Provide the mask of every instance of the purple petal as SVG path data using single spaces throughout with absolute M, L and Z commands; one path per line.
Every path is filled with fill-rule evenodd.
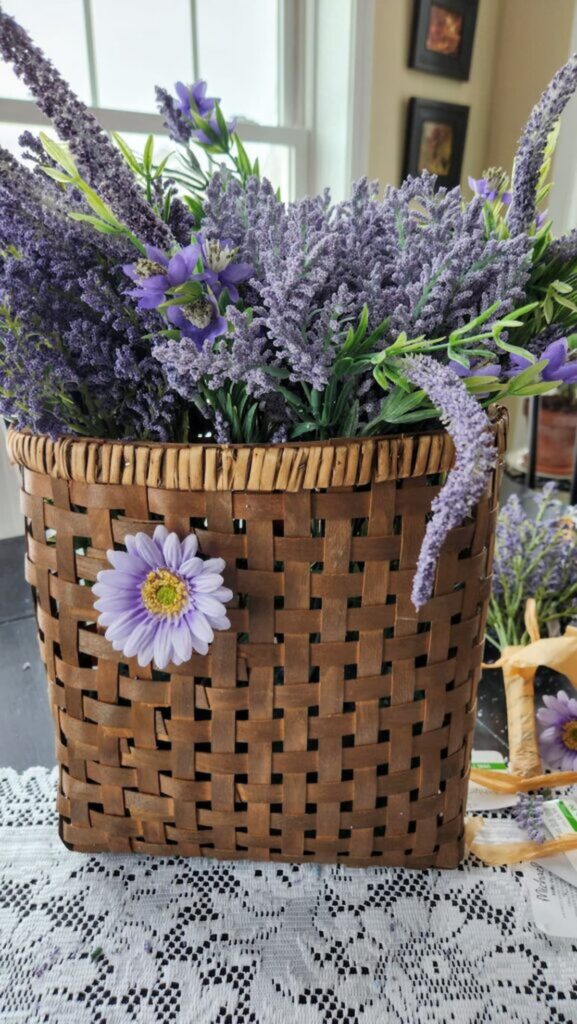
M 150 618 L 141 622 L 130 634 L 125 642 L 123 649 L 123 653 L 128 657 L 133 657 L 139 654 L 143 650 L 153 644 L 157 626 Z
M 177 570 L 181 561 L 181 547 L 180 542 L 176 533 L 170 533 L 163 545 L 163 555 L 167 565 L 170 569 Z
M 239 283 L 245 280 L 251 276 L 254 268 L 251 264 L 239 262 L 230 264 L 225 270 L 221 276 L 226 283 Z
M 547 370 L 552 371 L 562 366 L 565 361 L 567 354 L 567 342 L 565 338 L 561 338 L 556 341 L 549 344 L 545 349 L 541 358 L 546 358 L 549 360 Z
M 186 614 L 186 618 L 192 632 L 202 640 L 210 643 L 214 638 L 214 634 L 204 614 L 200 611 L 192 610 Z
M 145 250 L 148 258 L 153 261 L 167 267 L 169 263 L 169 260 L 162 250 L 156 247 L 148 245 L 145 245 Z
M 187 536 L 182 542 L 182 548 L 183 560 L 192 558 L 197 553 L 198 547 L 198 537 L 193 533 Z
M 172 648 L 171 637 L 171 630 L 172 624 L 168 619 L 160 622 L 157 628 L 153 647 L 155 664 L 160 670 L 164 669 L 171 659 Z
M 139 531 L 135 538 L 136 547 L 140 556 L 152 569 L 156 569 L 163 564 L 163 558 L 161 550 L 155 542 L 145 533 Z
M 220 587 L 223 582 L 223 576 L 211 573 L 207 574 L 203 573 L 196 577 L 195 576 L 193 589 L 195 594 L 207 594 Z
M 205 563 L 198 557 L 187 558 L 187 559 L 181 563 L 179 570 L 182 575 L 191 579 L 195 579 L 199 577 L 202 572 L 203 566 Z
M 164 542 L 166 540 L 169 534 L 167 529 L 164 525 L 160 524 L 154 529 L 153 535 L 153 539 L 162 550 Z
M 188 661 L 192 655 L 193 644 L 191 634 L 186 623 L 180 623 L 174 630 L 172 636 L 173 647 L 178 657 L 184 662 Z
M 226 566 L 225 560 L 221 558 L 211 558 L 205 560 L 202 564 L 203 568 L 202 573 L 216 573 L 221 574 L 224 570 Z
M 550 725 L 559 726 L 562 717 L 562 713 L 552 708 L 540 708 L 537 712 L 537 717 L 540 722 Z
M 234 595 L 233 596 L 233 591 L 226 587 L 222 587 L 213 592 L 211 596 L 219 601 L 224 604 L 232 600 Z
M 143 572 L 146 572 L 146 564 L 139 555 L 115 550 L 107 550 L 107 559 L 114 567 L 124 573 L 136 576 L 141 577 Z
M 224 611 L 221 603 L 211 596 L 204 594 L 195 594 L 194 599 L 194 605 L 197 610 L 202 612 L 206 615 L 214 616 L 218 618 L 222 616 Z

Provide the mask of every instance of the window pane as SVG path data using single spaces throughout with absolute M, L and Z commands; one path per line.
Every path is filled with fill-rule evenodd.
M 261 176 L 269 179 L 275 189 L 280 188 L 281 197 L 284 202 L 294 199 L 291 170 L 292 156 L 291 148 L 285 145 L 278 145 L 260 142 L 245 142 L 244 144 L 250 159 L 253 161 L 258 158 Z
M 225 116 L 241 116 L 263 124 L 278 125 L 278 0 L 196 0 L 200 76 L 208 82 L 208 94 L 221 97 Z
M 3 0 L 3 10 L 14 17 L 30 34 L 35 43 L 42 48 L 74 90 L 86 102 L 91 103 L 87 60 L 84 17 L 82 0 L 52 0 L 48 3 L 28 0 Z M 10 66 L 2 62 L 0 66 L 0 96 L 18 99 L 30 97 L 27 89 L 14 74 Z
M 165 156 L 171 153 L 177 154 L 178 146 L 169 139 L 167 135 L 154 135 L 153 161 L 155 165 L 159 164 Z M 141 159 L 148 137 L 145 133 L 132 132 L 123 130 L 119 133 L 139 159 Z M 170 166 L 176 162 L 173 160 Z
M 0 147 L 7 150 L 17 157 L 21 157 L 21 148 L 18 143 L 18 139 L 24 131 L 28 130 L 33 134 L 37 136 L 40 130 L 41 130 L 50 137 L 56 139 L 56 133 L 51 126 L 45 126 L 41 128 L 37 125 L 9 123 L 7 122 L 0 122 Z M 32 166 L 30 161 L 25 161 L 26 165 L 30 170 Z
M 190 80 L 192 73 L 192 35 L 189 0 L 162 0 L 160 6 L 157 0 L 97 0 L 92 4 L 98 87 L 98 103 L 103 107 L 149 112 L 156 111 L 154 86 L 158 84 L 172 91 L 175 80 Z

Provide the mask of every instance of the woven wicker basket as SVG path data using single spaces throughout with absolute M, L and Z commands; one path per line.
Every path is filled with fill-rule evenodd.
M 295 861 L 343 861 L 351 865 L 456 866 L 462 857 L 464 808 L 487 604 L 498 473 L 470 521 L 451 532 L 442 554 L 433 598 L 416 614 L 409 598 L 413 573 L 440 472 L 450 468 L 454 450 L 446 434 L 258 447 L 151 445 L 48 438 L 10 432 L 8 450 L 23 470 L 22 506 L 27 522 L 27 577 L 35 592 L 41 651 L 47 671 L 60 769 L 60 833 L 73 850 Z M 163 675 L 122 660 L 96 628 L 90 583 L 106 564 L 105 551 L 140 529 L 151 533 L 160 520 L 183 536 L 195 529 L 202 553 L 227 559 L 226 583 L 234 592 L 231 631 L 218 633 L 209 653 Z M 507 422 L 501 413 L 495 421 L 496 443 L 503 452 Z

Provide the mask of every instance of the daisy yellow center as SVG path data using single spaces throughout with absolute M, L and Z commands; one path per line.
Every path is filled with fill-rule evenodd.
M 147 279 L 153 276 L 165 274 L 166 268 L 156 261 L 145 258 L 139 258 L 135 264 L 135 270 L 137 275 L 142 278 Z
M 563 743 L 568 749 L 577 751 L 577 720 L 571 720 L 564 724 L 562 732 Z
M 183 315 L 192 325 L 198 329 L 203 329 L 209 326 L 213 315 L 213 309 L 209 302 L 202 298 L 198 298 L 182 306 L 181 309 Z
M 141 594 L 144 605 L 149 612 L 166 617 L 173 617 L 182 612 L 188 601 L 188 590 L 185 583 L 179 576 L 166 568 L 151 571 L 147 576 L 141 588 Z

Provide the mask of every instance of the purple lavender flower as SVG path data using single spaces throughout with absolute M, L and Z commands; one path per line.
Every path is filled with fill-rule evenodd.
M 117 215 L 136 235 L 157 245 L 170 246 L 174 240 L 168 228 L 149 205 L 118 150 L 112 144 L 104 131 L 39 48 L 34 45 L 26 32 L 12 17 L 0 10 L 0 54 L 4 60 L 11 64 L 15 72 L 28 86 L 38 106 L 54 124 L 61 138 L 67 142 L 88 182 Z
M 543 821 L 543 810 L 544 796 L 540 794 L 531 795 L 527 794 L 520 794 L 516 805 L 512 813 L 514 818 L 521 827 L 527 831 L 530 840 L 537 843 L 542 843 L 546 841 L 547 837 L 547 831 Z
M 556 621 L 561 627 L 575 616 L 577 609 L 577 508 L 562 503 L 555 498 L 555 485 L 549 482 L 535 498 L 537 510 L 530 515 L 525 511 L 516 495 L 511 496 L 501 510 L 497 522 L 492 594 L 488 618 L 489 636 L 496 649 L 503 650 L 506 646 L 526 643 L 525 609 L 528 598 L 535 598 L 540 626 L 544 632 L 549 623 Z
M 137 288 L 126 293 L 138 299 L 139 309 L 155 309 L 165 300 L 168 289 L 184 285 L 187 281 L 200 278 L 194 272 L 200 253 L 200 246 L 190 245 L 180 250 L 169 258 L 158 248 L 146 245 L 146 258 L 140 258 L 135 262 L 123 265 L 124 272 L 137 284 Z
M 528 231 L 535 218 L 536 196 L 541 166 L 549 135 L 574 92 L 577 85 L 577 54 L 574 54 L 564 66 L 557 72 L 533 109 L 521 136 L 516 154 L 512 190 L 512 198 L 508 213 L 508 225 L 511 235 L 517 235 Z
M 78 198 L 63 190 L 43 174 L 34 173 L 0 149 L 0 283 L 3 301 L 0 311 L 0 412 L 20 427 L 55 436 L 65 434 L 87 434 L 105 437 L 165 440 L 174 436 L 175 424 L 180 420 L 183 403 L 168 387 L 162 366 L 151 356 L 150 345 L 142 336 L 160 331 L 164 323 L 158 314 L 128 307 L 122 292 L 123 278 L 118 266 L 134 251 L 126 240 L 99 234 L 69 218 L 71 202 L 78 209 Z
M 153 661 L 161 671 L 170 663 L 179 665 L 189 660 L 193 651 L 205 655 L 214 637 L 214 630 L 224 630 L 230 628 L 224 605 L 232 599 L 233 593 L 223 585 L 222 572 L 226 564 L 220 558 L 204 560 L 197 556 L 198 540 L 193 533 L 181 542 L 176 534 L 159 525 L 151 538 L 143 532 L 125 536 L 126 552 L 111 550 L 106 554 L 114 569 L 99 572 L 93 591 L 98 597 L 94 607 L 99 611 L 99 625 L 106 627 L 105 635 L 115 650 L 120 651 L 128 658 L 136 657 L 142 667 Z
M 540 745 L 543 758 L 549 767 L 554 770 L 577 771 L 577 699 L 571 698 L 563 691 L 559 691 L 556 697 L 548 695 L 543 696 L 544 707 L 537 710 L 537 717 L 540 727 Z
M 203 347 L 204 342 L 213 340 L 226 333 L 228 327 L 227 320 L 219 313 L 217 305 L 213 298 L 205 293 L 178 306 L 169 306 L 166 312 L 170 322 L 181 330 L 182 335 L 191 339 L 199 350 Z
M 208 239 L 201 233 L 197 237 L 200 248 L 203 265 L 203 270 L 200 277 L 209 284 L 214 294 L 218 297 L 223 289 L 227 289 L 230 300 L 234 303 L 238 302 L 239 296 L 237 285 L 247 280 L 253 273 L 253 266 L 247 262 L 235 261 L 237 251 L 229 240 Z
M 433 501 L 431 508 L 433 515 L 427 526 L 416 569 L 412 590 L 412 602 L 418 610 L 432 595 L 437 563 L 441 549 L 450 530 L 460 525 L 484 492 L 496 460 L 496 451 L 488 417 L 457 376 L 446 366 L 429 356 L 420 355 L 403 358 L 402 367 L 408 378 L 424 391 L 439 411 L 441 418 L 453 440 L 456 454 L 455 465 L 441 491 Z
M 557 260 L 565 264 L 572 262 L 577 258 L 577 227 L 567 234 L 557 239 L 553 240 L 546 251 L 546 256 L 549 261 Z
M 577 361 L 568 361 L 568 344 L 566 338 L 561 338 L 548 344 L 539 358 L 548 360 L 547 364 L 541 371 L 541 380 L 549 382 L 562 382 L 566 384 L 572 384 L 577 383 Z M 531 360 L 513 352 L 510 358 L 510 366 L 504 375 L 508 377 L 514 377 L 530 366 L 534 365 Z

